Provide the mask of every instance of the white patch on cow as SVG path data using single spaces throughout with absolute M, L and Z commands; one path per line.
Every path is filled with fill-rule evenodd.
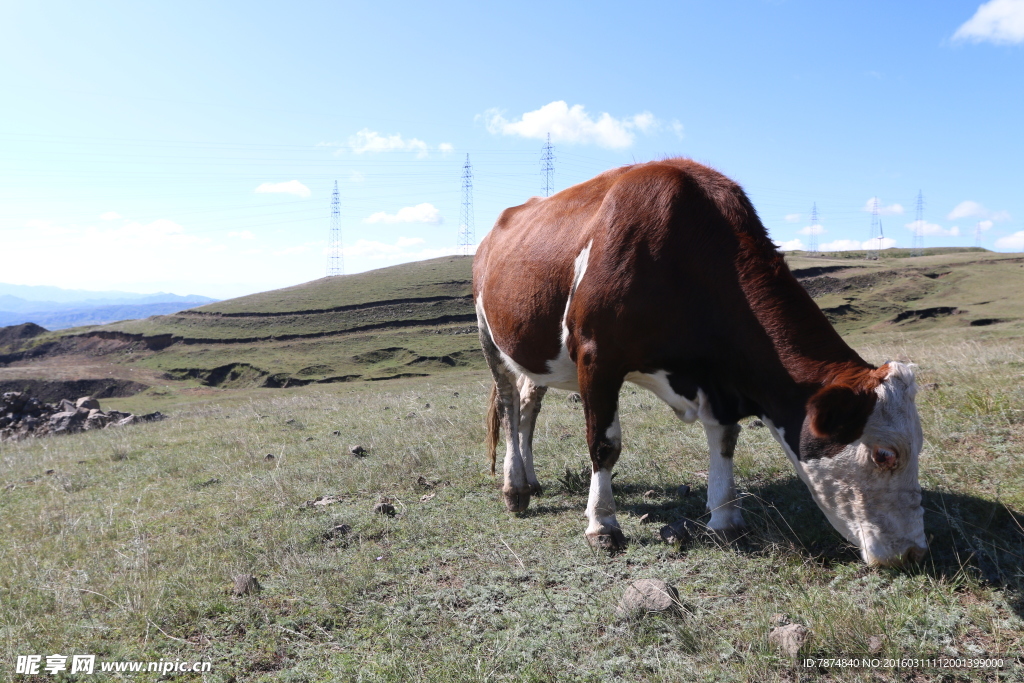
M 710 458 L 709 462 L 707 506 L 712 515 L 708 527 L 714 530 L 722 531 L 740 528 L 744 525 L 741 509 L 737 499 L 733 471 L 733 458 L 723 456 L 723 446 L 729 427 L 702 421 L 709 447 Z
M 579 391 L 578 370 L 568 351 L 567 342 L 569 334 L 567 319 L 569 310 L 574 294 L 586 272 L 593 241 L 592 239 L 577 256 L 574 262 L 574 272 L 572 285 L 568 294 L 561 324 L 561 344 L 558 356 L 554 359 L 547 362 L 547 372 L 542 374 L 531 372 L 517 363 L 494 341 L 504 363 L 517 376 L 527 376 L 536 384 L 571 391 Z M 483 305 L 482 293 L 477 299 L 477 309 L 478 317 L 486 321 Z
M 707 402 L 702 390 L 698 390 L 697 401 L 692 401 L 674 391 L 668 380 L 668 372 L 664 370 L 659 370 L 653 373 L 630 372 L 625 376 L 625 380 L 649 390 L 671 407 L 679 418 L 687 423 L 692 423 L 701 417 L 702 405 Z M 710 406 L 703 411 L 709 412 Z
M 832 457 L 812 459 L 801 462 L 785 440 L 784 430 L 763 419 L 792 461 L 799 477 L 804 481 L 818 506 L 837 530 L 850 542 L 858 546 L 866 563 L 884 565 L 899 562 L 907 552 L 923 552 L 927 545 L 923 524 L 920 487 L 918 483 L 918 457 L 923 441 L 919 418 L 914 402 L 916 387 L 911 369 L 903 363 L 889 363 L 889 376 L 876 388 L 877 401 L 860 439 L 848 445 Z M 895 471 L 883 470 L 875 465 L 870 455 L 875 446 L 893 449 L 901 460 Z
M 619 525 L 615 517 L 616 510 L 611 485 L 611 475 L 609 470 L 602 468 L 592 474 L 586 515 L 589 522 L 586 535 L 590 537 L 606 534 L 613 528 L 618 529 Z

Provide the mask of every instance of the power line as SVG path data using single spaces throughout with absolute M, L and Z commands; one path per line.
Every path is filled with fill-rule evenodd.
M 915 228 L 911 256 L 923 256 L 924 226 L 923 213 L 924 207 L 923 194 L 920 189 L 916 201 L 916 213 Z
M 328 258 L 327 273 L 328 277 L 344 275 L 344 267 L 340 223 L 340 199 L 337 180 L 335 180 L 331 203 L 331 216 L 328 246 Z
M 876 260 L 880 257 L 877 249 L 872 249 L 872 244 L 877 235 L 881 235 L 881 221 L 879 215 L 879 201 L 876 195 L 872 202 L 872 213 L 870 233 L 868 242 L 866 244 L 866 254 L 865 258 L 869 260 Z M 879 236 L 879 248 L 881 244 L 881 239 Z
M 542 153 L 541 162 L 542 168 L 541 172 L 543 180 L 543 190 L 545 198 L 550 196 L 554 188 L 553 182 L 554 176 L 554 162 L 553 147 L 550 141 L 550 134 L 548 132 L 546 142 L 542 149 Z
M 818 249 L 817 229 L 819 221 L 816 205 L 816 201 L 812 205 L 811 219 L 810 223 L 808 252 L 817 253 Z
M 472 246 L 475 242 L 474 227 L 472 169 L 469 154 L 467 153 L 462 176 L 462 201 L 459 230 L 457 243 L 458 253 L 462 255 L 469 255 Z

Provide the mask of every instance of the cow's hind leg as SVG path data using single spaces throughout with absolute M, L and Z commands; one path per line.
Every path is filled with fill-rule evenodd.
M 516 377 L 505 365 L 485 325 L 480 325 L 480 337 L 485 357 L 495 382 L 495 408 L 501 427 L 506 435 L 506 452 L 503 465 L 503 482 L 502 493 L 507 509 L 511 512 L 522 512 L 528 508 L 532 491 L 527 481 L 526 470 L 520 449 L 520 399 Z
M 611 471 L 621 452 L 621 433 L 618 411 L 618 395 L 623 379 L 597 378 L 586 372 L 580 372 L 580 386 L 587 427 L 587 437 L 592 463 L 592 474 L 586 515 L 589 523 L 584 535 L 592 546 L 610 550 L 620 550 L 626 548 L 627 542 L 615 517 L 616 508 L 611 485 Z
M 708 477 L 708 491 L 707 508 L 711 513 L 711 519 L 708 525 L 711 530 L 726 537 L 732 536 L 743 529 L 745 525 L 737 498 L 733 473 L 733 456 L 737 440 L 741 427 L 737 424 L 722 425 L 702 421 L 709 445 L 710 457 Z
M 547 387 L 535 384 L 528 376 L 524 375 L 518 379 L 518 387 L 520 398 L 519 426 L 520 442 L 520 451 L 523 461 L 527 485 L 532 493 L 538 495 L 542 492 L 534 467 L 532 445 L 534 431 L 536 422 Z

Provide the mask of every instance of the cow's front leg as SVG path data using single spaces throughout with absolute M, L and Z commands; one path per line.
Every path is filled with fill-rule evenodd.
M 711 513 L 711 519 L 708 525 L 711 530 L 727 537 L 732 536 L 745 527 L 740 506 L 737 499 L 733 471 L 733 456 L 738 436 L 741 429 L 738 424 L 723 425 L 703 422 L 708 442 L 710 454 L 707 508 Z
M 584 535 L 592 546 L 614 551 L 624 549 L 627 541 L 615 517 L 616 508 L 611 485 L 611 471 L 621 452 L 621 432 L 618 413 L 618 393 L 623 380 L 604 382 L 593 381 L 585 382 L 581 376 L 581 393 L 587 425 L 587 435 L 592 464 L 592 474 L 586 515 L 589 523 Z
M 547 387 L 538 385 L 525 375 L 518 379 L 518 388 L 521 399 L 520 406 L 519 428 L 520 440 L 520 451 L 522 458 L 527 486 L 532 494 L 537 495 L 541 494 L 541 488 L 534 469 L 532 442 L 537 418 Z

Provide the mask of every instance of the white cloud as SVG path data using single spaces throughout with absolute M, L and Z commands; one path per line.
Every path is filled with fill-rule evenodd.
M 684 127 L 682 123 L 676 119 L 672 119 L 670 126 L 673 132 L 679 140 L 684 139 Z
M 982 4 L 971 18 L 957 29 L 953 36 L 953 41 L 988 42 L 999 44 L 1010 44 L 1024 42 L 1024 0 L 991 0 Z
M 962 218 L 966 218 L 975 217 L 989 219 L 996 221 L 1005 221 L 1010 219 L 1010 215 L 1006 210 L 993 212 L 974 200 L 965 200 L 957 205 L 947 216 L 947 220 L 956 220 Z
M 365 181 L 365 174 L 357 171 L 353 171 L 350 175 L 349 180 L 354 183 L 359 183 Z
M 241 231 L 233 231 L 228 233 L 228 237 L 243 239 L 254 239 L 254 235 L 251 231 L 247 230 L 243 230 Z
M 805 246 L 799 238 L 781 242 L 775 242 L 776 246 L 782 251 L 804 250 Z
M 897 203 L 885 207 L 877 197 L 872 197 L 867 200 L 862 210 L 869 213 L 873 212 L 876 200 L 878 203 L 878 215 L 899 215 L 904 213 L 904 207 Z
M 311 192 L 308 187 L 296 180 L 276 183 L 264 182 L 255 189 L 254 193 L 282 193 L 295 195 L 305 198 L 310 196 Z
M 102 220 L 115 220 L 123 217 L 115 211 L 109 211 L 100 215 L 99 218 Z
M 797 222 L 801 220 L 803 214 L 797 213 L 785 214 L 784 220 L 788 222 Z
M 1016 252 L 1024 252 L 1024 231 L 1019 231 L 1011 235 L 1000 238 L 995 241 L 995 247 L 999 249 L 1003 249 Z
M 416 138 L 404 139 L 400 134 L 388 135 L 383 135 L 365 128 L 349 138 L 348 143 L 349 147 L 353 153 L 360 154 L 371 152 L 404 151 L 415 151 L 420 158 L 427 156 L 429 148 L 425 142 Z
M 514 135 L 530 139 L 544 140 L 550 132 L 552 143 L 593 144 L 610 149 L 623 149 L 631 146 L 635 138 L 634 130 L 649 134 L 661 126 L 652 113 L 646 111 L 631 117 L 618 119 L 607 113 L 602 113 L 595 119 L 579 104 L 569 107 L 565 101 L 554 101 L 536 110 L 524 113 L 518 120 L 508 121 L 497 108 L 489 110 L 482 115 L 488 131 L 493 134 Z M 674 121 L 672 130 L 681 135 L 682 125 L 676 126 Z
M 886 249 L 891 248 L 896 246 L 896 240 L 892 238 L 884 238 L 880 241 L 878 238 L 862 242 L 856 240 L 842 239 L 820 245 L 819 249 L 822 251 L 840 251 Z
M 939 225 L 922 220 L 920 221 L 921 233 L 924 236 L 942 236 L 946 237 L 959 235 L 959 230 L 958 226 L 954 226 L 948 229 L 946 229 Z M 915 220 L 905 225 L 906 228 L 916 233 L 920 222 Z
M 798 232 L 799 234 L 808 235 L 818 235 L 822 234 L 826 232 L 822 225 L 818 224 L 802 227 Z
M 379 223 L 383 224 L 412 223 L 441 224 L 443 219 L 438 209 L 429 203 L 422 203 L 415 206 L 402 208 L 395 214 L 388 214 L 384 212 L 376 212 L 364 220 L 365 223 Z
M 993 221 L 989 220 L 984 220 L 978 222 L 977 226 L 980 230 L 985 231 L 989 230 L 993 225 Z
M 439 151 L 445 154 L 452 152 L 454 149 L 453 145 L 449 143 L 442 143 L 437 146 Z

